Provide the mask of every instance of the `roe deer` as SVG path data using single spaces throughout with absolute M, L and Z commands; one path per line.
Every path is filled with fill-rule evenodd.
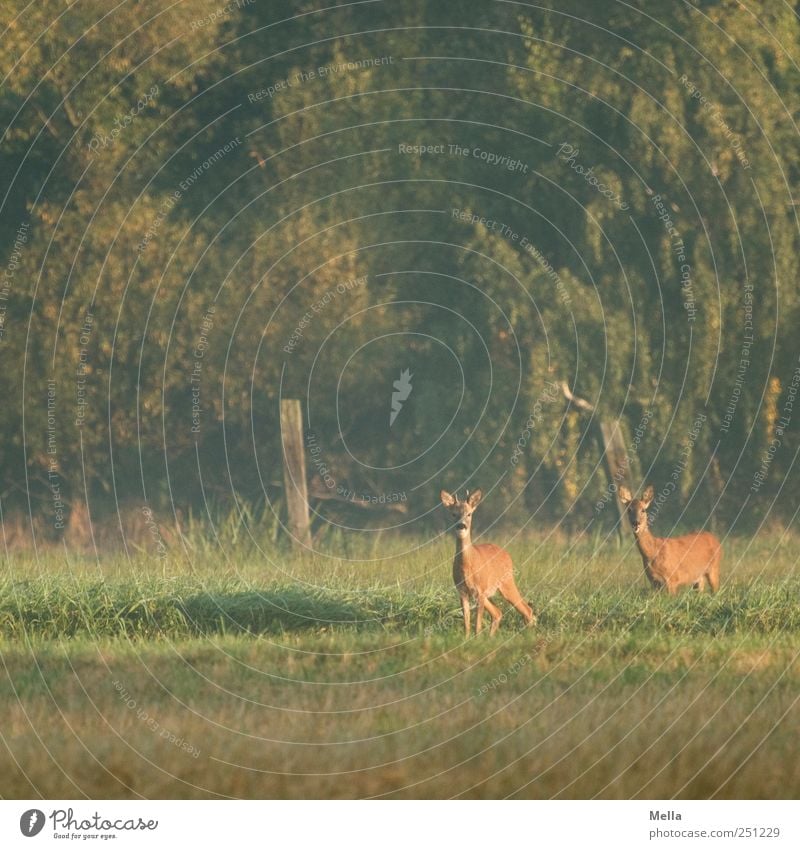
M 439 495 L 442 503 L 451 513 L 455 521 L 456 552 L 453 564 L 453 579 L 461 600 L 466 636 L 470 635 L 470 599 L 477 599 L 476 634 L 482 631 L 484 607 L 492 618 L 490 636 L 495 634 L 502 618 L 501 610 L 489 600 L 498 592 L 518 610 L 528 625 L 535 621 L 533 611 L 522 598 L 514 582 L 511 556 L 504 549 L 492 544 L 473 545 L 471 541 L 471 516 L 483 497 L 480 488 L 460 502 L 457 496 L 442 490 Z
M 640 499 L 634 499 L 627 487 L 621 486 L 619 490 L 620 501 L 626 505 L 628 514 L 643 562 L 646 576 L 654 588 L 665 587 L 670 594 L 675 594 L 679 587 L 691 585 L 702 592 L 706 581 L 713 592 L 719 588 L 719 570 L 722 551 L 720 541 L 710 532 L 698 532 L 674 538 L 658 538 L 652 535 L 648 527 L 647 509 L 653 500 L 654 491 L 652 486 L 647 487 Z

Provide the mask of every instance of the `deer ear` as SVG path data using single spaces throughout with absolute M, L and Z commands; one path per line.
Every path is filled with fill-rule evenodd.
M 653 500 L 654 494 L 654 489 L 652 485 L 649 485 L 645 490 L 641 498 L 644 507 L 647 508 Z
M 632 501 L 632 495 L 629 489 L 625 486 L 620 486 L 618 490 L 619 497 L 622 503 L 626 505 Z
M 467 500 L 468 505 L 473 509 L 477 507 L 480 502 L 482 498 L 482 492 L 479 488 L 472 493 Z
M 442 489 L 440 492 L 440 498 L 443 505 L 448 508 L 452 506 L 456 503 L 457 499 L 452 495 L 446 491 Z

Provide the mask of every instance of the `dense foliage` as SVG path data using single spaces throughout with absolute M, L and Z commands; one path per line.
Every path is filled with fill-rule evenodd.
M 308 469 L 329 489 L 405 501 L 404 523 L 431 514 L 440 486 L 493 489 L 484 510 L 537 522 L 565 518 L 574 528 L 610 521 L 597 422 L 619 420 L 636 474 L 654 483 L 669 521 L 699 522 L 712 513 L 728 524 L 794 514 L 797 488 L 800 293 L 796 284 L 800 27 L 791 4 L 716 2 L 367 2 L 317 8 L 305 2 L 223 2 L 30 4 L 12 0 L 4 5 L 0 47 L 3 201 L 0 211 L 3 509 L 43 514 L 50 537 L 58 537 L 79 504 L 98 516 L 130 498 L 204 511 L 209 503 L 265 501 L 282 509 L 278 399 L 301 397 L 309 433 Z M 405 370 L 411 387 L 391 425 L 392 393 Z M 592 414 L 567 404 L 561 383 L 595 407 Z

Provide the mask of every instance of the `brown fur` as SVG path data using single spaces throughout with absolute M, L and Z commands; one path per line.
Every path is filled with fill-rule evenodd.
M 660 538 L 653 536 L 648 527 L 647 510 L 653 498 L 653 487 L 649 486 L 639 499 L 634 499 L 627 487 L 620 487 L 619 493 L 622 503 L 626 505 L 647 578 L 654 588 L 664 588 L 672 595 L 681 587 L 690 585 L 702 592 L 706 583 L 714 593 L 719 587 L 719 572 L 722 550 L 718 537 L 708 532 L 697 532 L 674 538 Z
M 528 625 L 535 622 L 535 616 L 518 591 L 513 576 L 513 564 L 510 556 L 504 549 L 492 544 L 473 545 L 471 541 L 471 517 L 483 495 L 478 489 L 461 502 L 456 496 L 441 490 L 440 497 L 443 505 L 449 509 L 455 521 L 456 552 L 453 564 L 453 579 L 461 600 L 466 636 L 470 635 L 470 600 L 476 600 L 477 605 L 475 634 L 482 631 L 484 609 L 493 617 L 489 635 L 495 635 L 502 618 L 502 612 L 490 599 L 498 592 L 519 611 Z

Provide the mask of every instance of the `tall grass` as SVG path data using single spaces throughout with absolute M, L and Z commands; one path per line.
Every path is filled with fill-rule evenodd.
M 536 627 L 528 629 L 508 606 L 497 636 L 465 639 L 451 572 L 452 543 L 445 539 L 332 540 L 332 547 L 312 556 L 289 551 L 268 536 L 254 541 L 241 518 L 210 538 L 190 522 L 186 540 L 162 559 L 141 553 L 130 558 L 57 553 L 7 559 L 0 580 L 0 700 L 5 748 L 0 754 L 0 794 L 7 798 L 138 797 L 503 797 L 793 797 L 800 791 L 800 768 L 791 756 L 800 709 L 800 583 L 792 540 L 779 535 L 725 540 L 721 591 L 714 596 L 687 591 L 674 598 L 648 590 L 636 550 L 601 538 L 568 540 L 552 534 L 498 540 L 511 549 L 521 590 L 539 615 Z
M 116 637 L 147 639 L 190 637 L 226 633 L 275 633 L 322 630 L 377 632 L 397 630 L 459 632 L 460 610 L 450 575 L 450 545 L 446 540 L 420 541 L 393 540 L 385 546 L 380 560 L 288 555 L 280 561 L 254 552 L 241 535 L 243 526 L 229 526 L 225 544 L 244 546 L 242 552 L 232 548 L 225 563 L 194 541 L 192 557 L 119 559 L 94 563 L 89 559 L 65 561 L 53 554 L 38 561 L 19 559 L 9 561 L 0 583 L 0 635 L 7 638 Z M 714 596 L 687 592 L 673 598 L 648 591 L 637 553 L 610 545 L 599 547 L 594 539 L 571 546 L 552 540 L 533 539 L 512 544 L 520 586 L 538 614 L 538 628 L 548 633 L 611 632 L 695 634 L 748 633 L 794 633 L 800 631 L 800 578 L 783 552 L 772 558 L 750 556 L 748 540 L 728 545 L 721 592 Z M 516 614 L 509 609 L 503 628 L 518 627 Z

